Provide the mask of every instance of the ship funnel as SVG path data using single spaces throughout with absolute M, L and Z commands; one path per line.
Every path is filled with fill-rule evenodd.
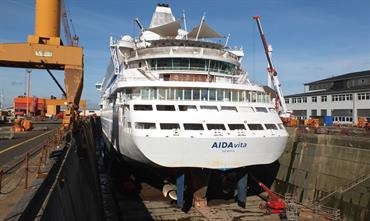
M 172 15 L 172 11 L 168 4 L 158 4 L 152 18 L 149 28 L 152 28 L 170 23 L 175 21 L 175 17 Z

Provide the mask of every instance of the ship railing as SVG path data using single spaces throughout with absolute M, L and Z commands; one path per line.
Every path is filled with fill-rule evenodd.
M 192 71 L 209 72 L 220 73 L 218 74 L 236 75 L 237 73 L 237 72 L 230 70 L 223 70 L 214 68 L 202 67 L 176 66 L 170 66 L 172 67 L 164 66 L 158 66 L 156 67 L 149 67 L 149 70 L 154 71 L 170 71 L 175 70 Z
M 239 60 L 238 56 L 237 56 L 231 52 L 224 50 L 217 49 L 213 49 L 198 47 L 191 47 L 169 46 L 165 46 L 163 47 L 150 47 L 142 48 L 139 50 L 132 51 L 129 56 L 132 57 L 140 56 L 146 57 L 150 57 L 154 54 L 164 54 L 168 55 L 187 56 L 191 55 L 190 56 L 195 58 L 200 57 L 212 57 L 220 59 L 220 57 L 225 60 L 230 59 L 238 61 Z

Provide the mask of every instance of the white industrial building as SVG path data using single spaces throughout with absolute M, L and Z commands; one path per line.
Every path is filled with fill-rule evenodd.
M 304 84 L 304 93 L 296 94 L 285 96 L 286 103 L 289 110 L 293 111 L 293 114 L 301 119 L 307 119 L 314 116 L 332 116 L 333 123 L 348 124 L 357 123 L 359 117 L 370 117 L 370 70 L 367 71 L 355 72 L 316 81 Z

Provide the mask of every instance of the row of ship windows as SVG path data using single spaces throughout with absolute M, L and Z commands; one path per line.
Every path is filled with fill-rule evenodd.
M 143 88 L 128 88 L 121 92 L 122 96 L 120 97 L 125 97 L 129 99 L 136 99 L 140 98 L 142 100 L 182 100 L 205 101 L 223 101 L 246 102 L 257 102 L 270 103 L 271 99 L 270 95 L 264 92 L 256 91 L 237 90 L 225 89 L 201 88 L 176 88 L 148 87 Z
M 284 129 L 283 125 L 281 124 L 247 124 L 247 127 L 246 126 L 245 124 L 227 124 L 228 131 L 229 130 L 247 130 L 247 128 L 252 131 L 261 130 L 275 130 Z M 156 123 L 152 122 L 135 122 L 135 129 L 156 129 Z M 184 123 L 183 126 L 184 130 L 204 130 L 204 128 L 203 124 L 199 123 Z M 159 128 L 162 130 L 167 130 L 180 129 L 180 124 L 176 123 L 159 123 Z M 209 130 L 227 130 L 224 124 L 205 124 L 208 131 Z M 128 127 L 131 128 L 131 122 L 128 122 Z
M 158 58 L 154 59 L 151 59 L 132 62 L 129 64 L 129 68 L 137 68 L 146 67 L 153 71 L 158 70 L 188 70 L 209 71 L 222 73 L 229 74 L 233 74 L 237 67 L 233 64 L 226 62 L 221 61 L 204 59 L 188 58 Z
M 332 101 L 352 101 L 353 99 L 353 95 L 351 94 L 343 94 L 339 95 L 332 95 L 331 98 Z M 360 100 L 370 100 L 370 93 L 358 93 L 357 95 L 357 99 Z M 292 103 L 307 103 L 307 97 L 295 97 L 297 98 L 292 98 Z M 321 102 L 327 102 L 328 99 L 326 95 L 320 96 L 321 98 Z M 312 96 L 311 98 L 311 102 L 317 102 L 317 96 Z M 290 99 L 288 98 L 285 99 L 286 103 L 289 103 Z
M 260 107 L 238 106 L 239 107 L 231 106 L 223 106 L 217 107 L 219 106 L 200 105 L 199 108 L 201 110 L 219 112 L 217 111 L 222 111 L 243 112 L 262 112 L 266 113 L 270 112 L 272 113 L 276 113 L 275 109 L 273 108 Z M 198 107 L 195 105 L 178 105 L 178 110 L 176 105 L 155 105 L 157 111 L 177 111 L 175 110 L 184 111 L 198 111 Z M 136 104 L 132 106 L 135 111 L 153 111 L 153 105 L 143 104 Z M 129 105 L 124 105 L 125 108 L 130 109 Z

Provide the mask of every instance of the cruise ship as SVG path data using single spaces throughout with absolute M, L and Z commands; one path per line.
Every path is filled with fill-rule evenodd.
M 273 177 L 277 172 L 263 167 L 276 164 L 285 147 L 288 135 L 278 114 L 271 96 L 264 88 L 250 82 L 247 72 L 242 68 L 243 50 L 228 47 L 226 38 L 208 24 L 203 17 L 198 25 L 191 30 L 187 31 L 185 15 L 180 20 L 176 20 L 168 4 L 158 4 L 153 15 L 149 28 L 144 28 L 139 19 L 135 19 L 140 31 L 139 36 L 124 35 L 118 39 L 110 38 L 110 50 L 111 58 L 103 81 L 96 86 L 101 92 L 101 117 L 103 132 L 114 149 L 125 159 L 138 162 L 156 168 L 178 168 L 207 169 L 207 171 L 239 171 L 248 172 L 248 168 L 252 168 L 256 177 L 260 175 Z

